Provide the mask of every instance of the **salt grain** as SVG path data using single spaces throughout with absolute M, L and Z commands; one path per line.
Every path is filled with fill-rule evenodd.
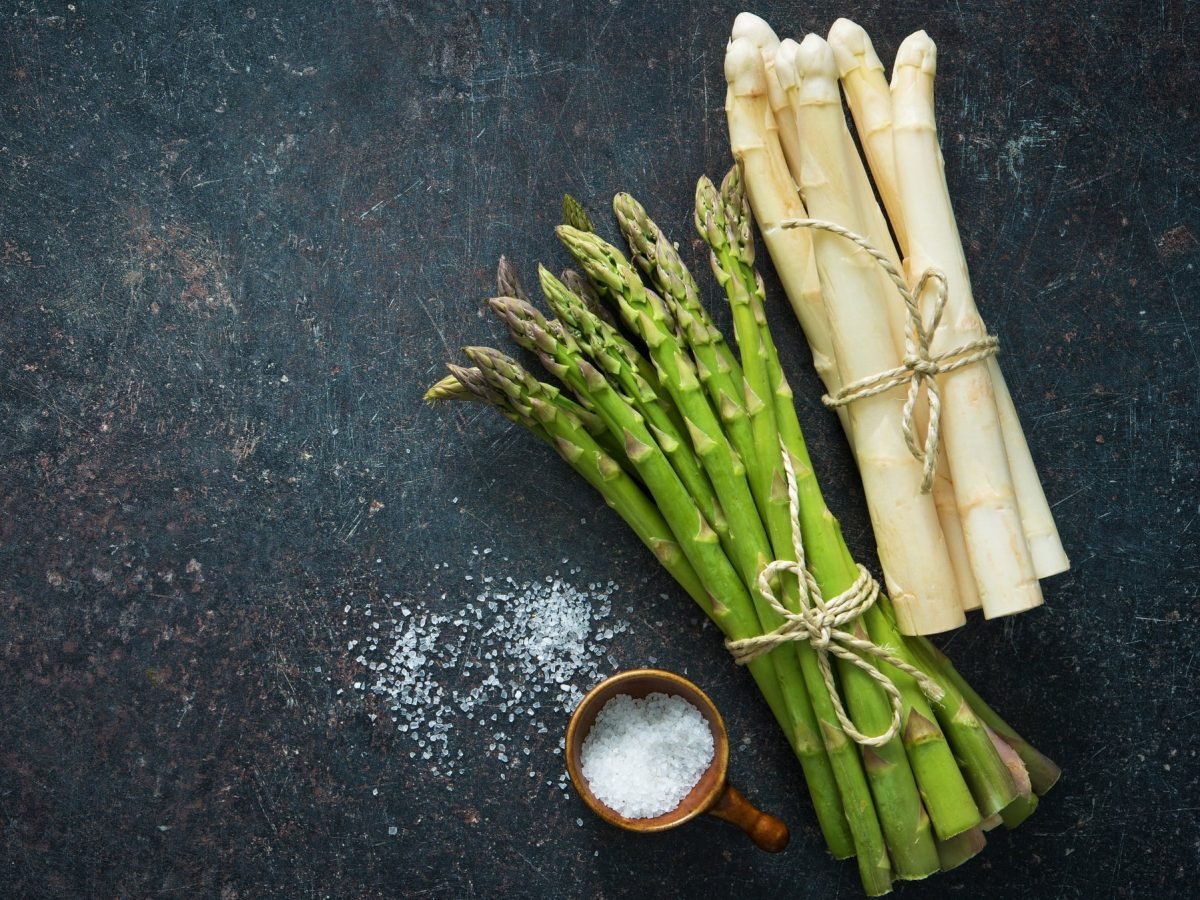
M 518 757 L 509 749 L 514 743 L 561 729 L 564 718 L 579 703 L 585 690 L 617 666 L 610 641 L 628 629 L 628 622 L 614 618 L 610 599 L 617 586 L 611 582 L 579 589 L 554 572 L 542 581 L 519 583 L 510 576 L 485 576 L 476 566 L 497 561 L 488 547 L 457 568 L 475 593 L 456 604 L 454 598 L 393 600 L 387 596 L 359 639 L 348 643 L 347 650 L 361 650 L 355 660 L 371 677 L 353 682 L 354 689 L 374 695 L 383 704 L 397 730 L 410 744 L 409 758 L 419 758 L 449 777 L 457 773 L 464 751 L 452 746 L 458 725 L 465 736 L 474 737 L 480 722 L 488 721 L 517 731 L 494 738 L 508 743 L 467 747 L 469 754 L 484 753 L 509 767 L 518 765 Z M 433 568 L 453 568 L 447 562 Z
M 714 743 L 708 724 L 698 709 L 681 697 L 652 692 L 645 699 L 636 699 L 622 693 L 605 703 L 583 743 L 580 759 L 583 774 L 595 796 L 611 809 L 628 818 L 650 818 L 675 810 L 705 772 L 713 759 Z

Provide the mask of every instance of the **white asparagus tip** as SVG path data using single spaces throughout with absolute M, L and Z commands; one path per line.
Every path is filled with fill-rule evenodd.
M 897 51 L 894 66 L 894 72 L 904 67 L 911 67 L 919 69 L 931 76 L 936 74 L 936 66 L 937 52 L 936 45 L 925 31 L 921 30 L 910 35 L 903 41 Z
M 800 44 L 795 52 L 794 65 L 796 79 L 800 86 L 798 103 L 825 103 L 835 98 L 840 98 L 838 91 L 838 72 L 833 52 L 828 43 L 816 34 L 808 34 Z
M 775 71 L 782 87 L 786 90 L 790 90 L 797 85 L 796 64 L 796 59 L 800 46 L 797 42 L 789 38 L 782 41 L 775 55 Z
M 843 75 L 856 69 L 883 71 L 884 67 L 875 50 L 868 34 L 860 25 L 846 18 L 839 18 L 830 28 L 827 40 L 833 50 L 840 71 Z
M 775 32 L 764 19 L 752 13 L 743 11 L 736 16 L 731 33 L 731 39 L 746 38 L 752 41 L 761 52 L 772 54 L 779 45 L 780 40 Z
M 726 81 L 733 94 L 739 96 L 749 96 L 766 95 L 766 78 L 764 62 L 758 46 L 749 39 L 742 36 L 732 40 L 727 47 L 724 64 Z

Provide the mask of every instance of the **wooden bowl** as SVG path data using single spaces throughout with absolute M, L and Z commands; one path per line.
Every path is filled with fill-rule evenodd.
M 569 775 L 576 789 L 588 807 L 603 820 L 626 830 L 644 833 L 657 832 L 676 827 L 705 812 L 735 824 L 746 832 L 758 847 L 769 852 L 779 852 L 787 846 L 790 834 L 784 822 L 755 808 L 726 780 L 729 756 L 729 741 L 723 720 L 709 697 L 691 681 L 668 671 L 653 669 L 636 669 L 623 672 L 604 680 L 587 694 L 576 709 L 568 724 L 565 755 Z M 583 775 L 580 760 L 583 742 L 606 703 L 620 693 L 639 700 L 655 692 L 682 697 L 698 709 L 710 728 L 714 744 L 713 760 L 698 782 L 674 810 L 655 817 L 629 818 L 608 807 L 594 795 Z

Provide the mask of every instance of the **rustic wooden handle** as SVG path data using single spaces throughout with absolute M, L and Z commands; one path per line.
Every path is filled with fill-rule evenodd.
M 779 852 L 786 848 L 790 838 L 788 826 L 781 819 L 761 811 L 751 804 L 736 788 L 727 784 L 720 798 L 708 811 L 712 815 L 738 826 L 747 834 L 758 848 L 768 852 Z

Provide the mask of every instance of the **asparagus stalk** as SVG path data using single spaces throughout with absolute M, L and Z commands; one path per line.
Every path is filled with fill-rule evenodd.
M 1043 603 L 1021 521 L 988 368 L 972 364 L 939 377 L 943 399 L 942 430 L 963 529 L 984 612 L 988 618 L 1029 610 Z M 931 351 L 937 354 L 987 336 L 972 299 L 969 278 L 942 168 L 933 109 L 933 76 L 936 66 L 936 47 L 923 31 L 906 38 L 897 54 L 892 89 L 894 118 L 893 133 L 897 170 L 906 172 L 900 186 L 910 244 L 907 263 L 915 274 L 935 268 L 947 275 L 948 300 L 942 324 L 931 340 Z
M 598 323 L 591 327 L 604 336 L 604 345 L 620 356 L 662 401 L 666 397 L 652 365 L 641 353 L 618 329 L 617 324 L 605 307 L 600 304 L 591 284 L 576 271 L 568 269 L 563 271 L 557 282 L 560 286 L 558 293 L 570 296 L 570 308 L 580 310 L 576 313 L 571 313 L 571 321 L 563 320 L 574 332 L 580 332 L 582 326 L 576 319 L 584 323 Z M 545 292 L 546 277 L 541 274 L 543 268 L 539 266 L 539 279 Z M 547 297 L 548 303 L 555 302 Z M 556 315 L 560 314 L 556 308 Z
M 660 382 L 655 368 L 639 349 L 620 332 L 618 323 L 611 310 L 601 299 L 600 294 L 594 285 L 576 270 L 566 269 L 561 274 L 559 279 L 572 294 L 582 300 L 585 307 L 590 313 L 609 327 L 614 340 L 625 357 L 631 361 L 639 377 L 645 381 L 659 398 L 665 400 L 667 395 Z M 674 407 L 667 404 L 668 413 L 679 429 L 683 429 L 683 423 Z
M 742 168 L 753 213 L 789 302 L 809 342 L 815 368 L 829 392 L 835 393 L 842 385 L 836 364 L 810 233 L 806 230 L 783 228 L 782 222 L 807 217 L 807 212 L 794 186 L 780 146 L 775 119 L 768 105 L 766 75 L 758 46 L 746 37 L 735 37 L 727 48 L 724 67 L 727 83 L 726 110 L 732 153 Z
M 732 533 L 738 537 L 725 547 L 751 591 L 761 570 L 769 560 L 769 543 L 747 481 L 745 465 L 733 449 L 717 417 L 702 390 L 694 364 L 674 332 L 661 299 L 647 291 L 643 283 L 616 248 L 593 235 L 562 225 L 557 234 L 591 279 L 602 282 L 617 299 L 623 321 L 645 341 L 664 386 L 683 417 L 695 449 L 711 481 Z M 779 617 L 760 603 L 760 616 L 774 621 Z M 780 624 L 776 620 L 767 630 Z
M 860 142 L 902 254 L 906 253 L 908 244 L 903 206 L 900 199 L 893 144 L 892 125 L 892 100 L 882 65 L 865 30 L 850 20 L 841 17 L 830 28 L 828 40 L 838 66 L 841 82 Z
M 911 454 L 898 426 L 903 414 L 904 398 L 893 391 L 856 400 L 848 408 L 857 444 L 857 458 L 890 596 L 899 616 L 901 630 L 907 633 L 934 633 L 962 626 L 965 620 L 957 595 L 954 575 L 932 498 L 921 492 L 922 466 Z M 845 128 L 832 53 L 821 38 L 809 34 L 797 53 L 797 123 L 806 138 L 802 144 L 801 181 L 811 214 L 856 229 L 860 216 L 838 140 L 824 137 Z M 891 299 L 881 296 L 875 261 L 864 253 L 848 253 L 845 238 L 818 230 L 813 238 L 839 370 L 846 384 L 897 366 L 899 359 L 887 329 L 877 326 L 883 317 L 882 304 Z
M 713 406 L 718 413 L 732 447 L 744 464 L 751 466 L 757 457 L 749 418 L 741 367 L 700 301 L 698 287 L 675 248 L 636 200 L 627 194 L 618 194 L 614 200 L 614 211 L 631 248 L 631 257 L 668 306 L 678 326 L 678 332 L 692 355 L 696 370 Z M 762 499 L 751 480 L 751 487 L 763 517 Z
M 622 232 L 631 247 L 631 257 L 640 270 L 652 282 L 662 299 L 675 302 L 674 309 L 691 317 L 695 324 L 688 331 L 689 340 L 701 363 L 712 372 L 727 372 L 735 382 L 740 382 L 741 372 L 740 365 L 721 332 L 716 327 L 700 299 L 699 287 L 684 264 L 676 248 L 638 202 L 627 193 L 617 193 L 612 204 Z
M 758 49 L 763 62 L 766 96 L 775 126 L 782 155 L 794 186 L 799 187 L 798 168 L 800 137 L 786 92 L 776 72 L 776 58 L 781 42 L 777 34 L 765 20 L 749 12 L 741 12 L 735 19 L 731 32 L 731 40 L 746 39 Z

